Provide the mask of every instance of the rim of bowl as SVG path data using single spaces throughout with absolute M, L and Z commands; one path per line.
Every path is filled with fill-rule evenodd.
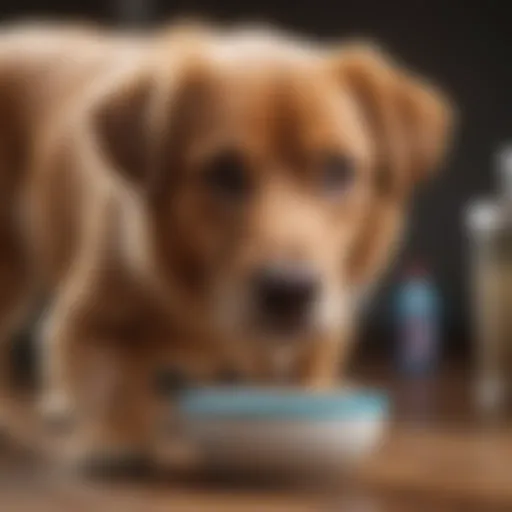
M 317 394 L 278 390 L 257 390 L 234 388 L 217 388 L 219 389 L 191 390 L 182 392 L 178 399 L 178 408 L 181 413 L 190 418 L 266 420 L 306 420 L 310 421 L 329 420 L 350 420 L 379 419 L 388 415 L 389 409 L 389 400 L 385 392 L 375 391 L 341 391 Z

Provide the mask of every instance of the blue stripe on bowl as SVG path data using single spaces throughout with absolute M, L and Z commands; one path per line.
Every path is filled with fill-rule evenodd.
M 326 394 L 312 394 L 297 392 L 283 391 L 255 390 L 239 388 L 237 389 L 217 389 L 191 390 L 183 392 L 178 399 L 178 407 L 183 414 L 190 417 L 229 418 L 271 420 L 329 420 L 380 419 L 388 415 L 389 407 L 389 402 L 386 394 L 376 391 L 343 391 Z

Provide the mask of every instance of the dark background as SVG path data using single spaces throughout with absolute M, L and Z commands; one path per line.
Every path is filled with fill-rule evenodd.
M 493 154 L 512 132 L 512 34 L 506 2 L 494 0 L 475 2 L 464 1 L 376 0 L 325 0 L 280 2 L 276 0 L 203 0 L 146 2 L 146 11 L 139 15 L 120 10 L 123 0 L 86 2 L 54 0 L 45 2 L 20 0 L 4 3 L 0 10 L 4 20 L 38 17 L 86 18 L 114 24 L 134 21 L 151 24 L 176 15 L 197 14 L 222 21 L 259 19 L 272 22 L 303 33 L 333 39 L 356 35 L 375 38 L 409 65 L 435 80 L 449 92 L 461 110 L 456 149 L 442 174 L 417 196 L 411 216 L 411 228 L 406 246 L 374 304 L 367 325 L 367 346 L 389 347 L 391 338 L 390 305 L 398 275 L 410 260 L 420 259 L 428 266 L 444 297 L 446 348 L 464 354 L 470 339 L 469 333 L 467 243 L 463 220 L 463 209 L 470 199 L 488 193 L 493 186 Z

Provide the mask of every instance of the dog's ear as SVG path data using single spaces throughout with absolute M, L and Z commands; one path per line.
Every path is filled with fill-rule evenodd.
M 356 284 L 365 288 L 375 281 L 388 265 L 403 235 L 403 226 L 406 214 L 405 208 L 415 184 L 429 177 L 441 164 L 450 142 L 454 115 L 451 103 L 440 91 L 395 63 L 372 45 L 353 45 L 335 57 L 336 77 L 345 91 L 351 96 L 360 112 L 374 150 L 374 183 L 372 203 L 352 253 L 351 274 Z
M 203 62 L 192 57 L 168 67 L 158 66 L 127 73 L 113 82 L 106 93 L 101 96 L 92 109 L 92 130 L 100 150 L 111 168 L 131 184 L 150 193 L 164 186 L 163 180 L 169 177 L 172 172 L 170 162 L 175 168 L 179 164 L 185 138 L 189 136 L 191 130 L 198 119 L 198 111 L 204 104 L 202 100 L 206 91 L 207 69 Z
M 128 76 L 118 77 L 116 81 L 94 106 L 92 112 L 92 129 L 100 150 L 111 168 L 130 182 L 139 185 L 143 184 L 147 177 L 151 142 L 150 134 L 151 118 L 151 106 L 155 90 L 155 85 L 149 73 L 132 73 Z
M 336 56 L 336 72 L 341 84 L 353 98 L 357 107 L 360 111 L 373 143 L 375 154 L 375 173 L 376 183 L 382 192 L 394 194 L 408 192 L 414 184 L 429 176 L 441 163 L 450 142 L 454 115 L 451 103 L 440 91 L 404 68 L 399 66 L 380 50 L 372 45 L 356 44 L 348 47 Z

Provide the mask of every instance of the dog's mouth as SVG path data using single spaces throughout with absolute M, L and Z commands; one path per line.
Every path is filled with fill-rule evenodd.
M 240 339 L 246 342 L 254 342 L 264 344 L 277 344 L 281 345 L 299 343 L 304 339 L 310 337 L 312 333 L 319 329 L 319 323 L 314 306 L 307 312 L 295 309 L 283 311 L 280 307 L 270 310 L 263 310 L 251 300 L 240 300 L 234 302 L 232 307 L 220 307 L 222 312 L 220 320 L 217 324 L 220 328 L 220 334 L 228 338 Z
M 249 329 L 259 338 L 265 339 L 271 342 L 286 344 L 297 342 L 311 335 L 315 328 L 315 318 L 313 305 L 309 308 L 305 309 L 297 307 L 284 308 L 276 305 L 272 308 L 263 310 L 259 308 L 255 308 L 249 322 Z

